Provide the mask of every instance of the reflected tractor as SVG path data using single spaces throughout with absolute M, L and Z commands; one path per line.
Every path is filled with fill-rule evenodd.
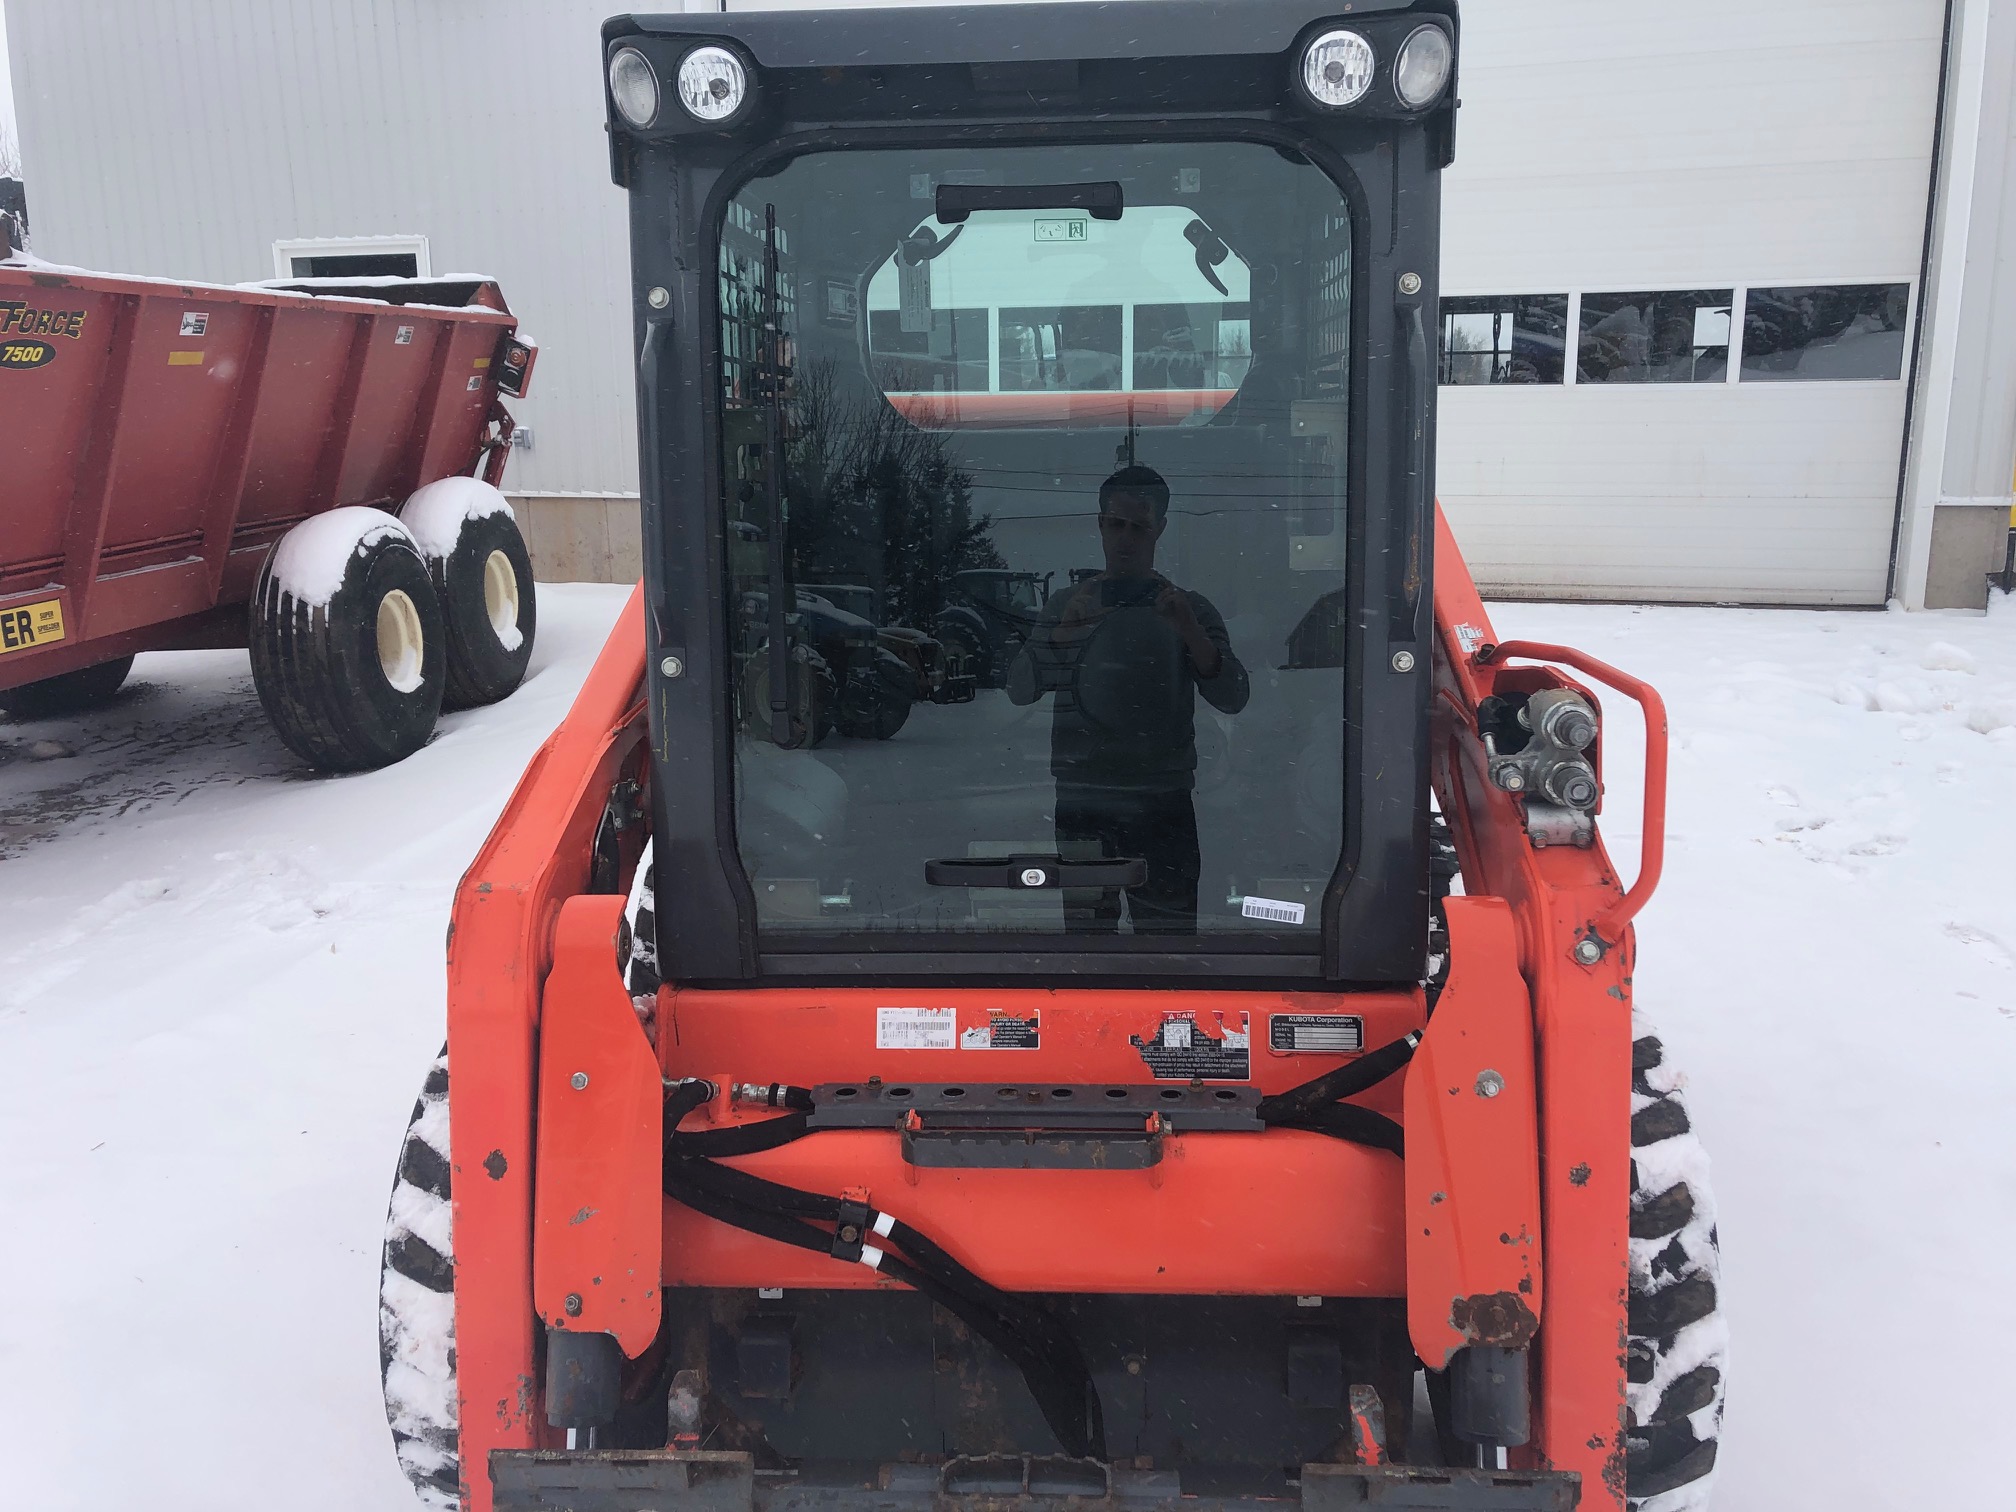
M 1440 180 L 1455 151 L 1459 22 L 1453 1 L 1065 4 L 616 17 L 602 31 L 612 172 L 630 208 L 646 572 L 603 653 L 461 883 L 448 950 L 448 1042 L 415 1107 L 393 1193 L 380 1312 L 386 1400 L 400 1462 L 426 1501 L 481 1512 L 1217 1512 L 1705 1507 L 1724 1402 L 1714 1204 L 1673 1065 L 1632 1005 L 1636 918 L 1661 874 L 1668 736 L 1655 690 L 1579 650 L 1499 638 L 1434 500 Z M 998 625 L 961 652 L 984 667 L 973 698 L 912 703 L 899 740 L 812 740 L 824 669 L 803 604 L 878 652 L 872 624 L 821 593 L 854 594 L 951 643 L 953 620 L 990 593 Z M 1641 858 L 1627 884 L 1598 823 L 1617 711 L 1645 730 Z

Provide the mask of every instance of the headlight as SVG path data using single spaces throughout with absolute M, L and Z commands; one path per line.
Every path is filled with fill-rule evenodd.
M 1448 36 L 1437 26 L 1423 26 L 1413 32 L 1401 49 L 1394 67 L 1394 87 L 1402 102 L 1412 109 L 1424 108 L 1439 95 L 1449 79 L 1453 54 Z
M 1320 104 L 1331 107 L 1345 107 L 1358 100 L 1370 85 L 1376 65 L 1371 45 L 1354 32 L 1340 30 L 1324 33 L 1312 41 L 1304 56 L 1302 74 L 1304 86 L 1312 98 Z
M 747 93 L 747 76 L 740 59 L 732 52 L 717 46 L 705 46 L 694 50 L 682 60 L 677 73 L 677 87 L 682 106 L 697 119 L 710 122 L 721 121 L 733 115 L 742 105 Z
M 610 64 L 609 75 L 611 94 L 619 112 L 630 125 L 640 129 L 649 127 L 656 118 L 659 107 L 659 88 L 654 68 L 641 52 L 633 48 L 624 48 L 615 55 Z

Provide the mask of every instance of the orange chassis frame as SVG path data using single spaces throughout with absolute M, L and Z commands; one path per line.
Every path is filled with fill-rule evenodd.
M 1494 643 L 1488 616 L 1450 533 L 1438 514 L 1432 779 L 1458 851 L 1467 894 L 1446 903 L 1453 967 L 1430 1025 L 1419 989 L 1348 995 L 1370 1046 L 1427 1027 L 1413 1063 L 1361 1101 L 1405 1122 L 1407 1160 L 1300 1131 L 1172 1137 L 1163 1163 L 1144 1171 L 918 1170 L 887 1133 L 835 1131 L 737 1162 L 810 1190 L 863 1188 L 1009 1290 L 1406 1296 L 1414 1349 L 1435 1366 L 1465 1344 L 1533 1345 L 1534 1434 L 1513 1465 L 1580 1472 L 1584 1506 L 1623 1509 L 1632 918 L 1657 882 L 1664 844 L 1665 715 L 1651 688 L 1565 647 Z M 539 751 L 457 893 L 448 951 L 457 1352 L 464 1507 L 490 1512 L 489 1451 L 562 1446 L 541 1410 L 540 1326 L 606 1331 L 635 1359 L 658 1334 L 661 1286 L 839 1287 L 893 1285 L 856 1267 L 726 1228 L 661 1196 L 661 1075 L 795 1083 L 863 1079 L 889 1066 L 868 1030 L 880 993 L 868 989 L 661 990 L 655 1050 L 640 1025 L 617 970 L 623 899 L 586 893 L 592 842 L 613 785 L 645 766 L 644 609 L 634 593 L 567 718 Z M 1626 892 L 1602 848 L 1535 848 L 1514 799 L 1488 783 L 1475 711 L 1492 691 L 1581 685 L 1547 665 L 1507 666 L 1512 659 L 1568 665 L 1640 702 L 1647 730 L 1643 866 Z M 1347 1005 L 1343 994 L 933 990 L 929 1001 L 985 1024 L 987 1009 L 1042 1012 L 1041 1060 L 1017 1061 L 1044 1080 L 1139 1081 L 1141 1064 L 1115 1027 L 1172 1006 L 1204 1015 Z M 1334 1062 L 1254 1056 L 1253 1081 L 1265 1092 L 1286 1090 Z M 956 1051 L 902 1051 L 901 1074 L 921 1081 L 970 1079 Z M 1215 1219 L 1207 1245 L 1175 1219 L 1208 1203 Z M 736 1118 L 724 1095 L 696 1117 Z M 1325 1212 L 1306 1201 L 1312 1189 L 1338 1194 Z

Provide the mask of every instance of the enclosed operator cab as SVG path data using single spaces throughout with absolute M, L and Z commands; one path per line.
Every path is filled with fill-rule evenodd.
M 613 172 L 630 193 L 639 349 L 660 947 L 686 981 L 719 987 L 881 981 L 1332 987 L 1418 982 L 1427 938 L 1427 722 L 1438 175 L 1454 144 L 1454 5 L 1361 4 L 1335 25 L 1306 3 L 962 9 L 955 24 L 891 11 L 631 18 L 611 22 Z M 852 739 L 821 708 L 864 698 L 865 657 L 823 655 L 785 608 L 803 583 L 870 588 L 886 622 L 936 636 L 981 685 L 974 701 L 917 707 L 892 739 Z

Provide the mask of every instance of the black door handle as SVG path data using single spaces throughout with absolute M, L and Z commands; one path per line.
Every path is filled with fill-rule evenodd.
M 1070 861 L 1047 855 L 1024 855 L 998 858 L 937 859 L 925 862 L 925 881 L 931 886 L 995 888 L 1025 890 L 1069 888 L 1128 888 L 1146 885 L 1148 864 L 1143 858 L 1115 858 L 1099 861 Z

